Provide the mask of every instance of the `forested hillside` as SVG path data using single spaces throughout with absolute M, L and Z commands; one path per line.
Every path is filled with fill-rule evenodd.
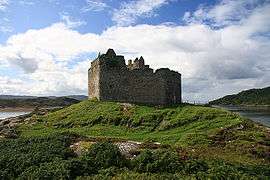
M 209 104 L 214 105 L 270 105 L 270 87 L 265 87 L 267 88 L 257 89 L 252 89 L 240 92 L 240 93 L 232 95 L 228 95 L 219 99 L 212 101 L 209 102 Z

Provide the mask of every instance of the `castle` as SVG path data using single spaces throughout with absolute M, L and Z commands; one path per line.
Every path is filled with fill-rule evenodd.
M 137 58 L 132 63 L 132 59 L 128 61 L 128 66 L 125 62 L 124 56 L 116 54 L 113 49 L 109 49 L 106 54 L 99 55 L 95 60 L 91 62 L 91 66 L 88 72 L 88 93 L 89 99 L 97 98 L 98 100 L 105 101 L 114 101 L 121 102 L 138 103 L 158 105 L 176 104 L 181 102 L 181 74 L 166 68 L 157 69 L 154 73 L 153 69 L 149 68 L 149 65 L 145 65 L 143 57 Z

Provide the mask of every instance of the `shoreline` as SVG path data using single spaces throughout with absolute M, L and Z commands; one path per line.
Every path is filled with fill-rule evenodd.
M 268 111 L 270 110 L 270 105 L 211 105 L 211 107 L 226 108 L 237 108 L 247 110 Z
M 254 122 L 261 124 L 266 127 L 270 128 L 270 107 L 268 106 L 243 106 L 225 105 L 213 105 L 210 107 L 224 109 L 231 112 L 236 113 L 237 113 L 243 117 L 247 118 L 253 121 Z
M 35 109 L 34 108 L 30 108 L 16 107 L 14 108 L 8 107 L 6 108 L 0 108 L 0 112 L 31 112 Z
M 212 106 L 231 106 L 246 107 L 270 107 L 270 105 L 256 105 L 242 104 L 237 105 L 231 104 L 209 104 Z

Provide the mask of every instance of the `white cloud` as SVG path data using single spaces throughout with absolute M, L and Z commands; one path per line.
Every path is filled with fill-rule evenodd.
M 211 26 L 217 26 L 217 27 L 235 24 L 236 23 L 241 20 L 249 16 L 253 11 L 256 8 L 261 5 L 260 4 L 261 0 L 223 0 L 214 6 L 201 6 L 196 11 L 192 13 L 190 12 L 186 12 L 183 18 L 186 22 L 193 23 L 204 23 L 211 24 Z
M 31 94 L 46 95 L 52 95 L 75 94 L 84 94 L 86 93 L 87 85 L 87 67 L 89 66 L 89 62 L 88 61 L 84 61 L 77 64 L 73 67 L 69 68 L 60 64 L 57 64 L 52 61 L 50 62 L 44 63 L 44 65 L 48 65 L 49 63 L 50 68 L 49 68 L 45 66 L 41 68 L 30 76 L 31 80 L 35 82 L 38 82 L 38 86 L 32 86 L 31 89 L 28 89 L 28 92 L 31 92 Z
M 0 76 L 0 94 L 7 94 L 11 93 L 16 94 L 21 94 L 25 93 L 26 89 L 22 89 L 27 86 L 24 86 L 24 82 L 22 80 L 11 78 L 7 76 Z M 17 92 L 15 91 L 17 88 Z
M 11 26 L 5 25 L 1 25 L 0 23 L 0 32 L 5 33 L 10 33 L 14 30 L 13 29 Z
M 20 4 L 24 6 L 33 6 L 35 4 L 33 0 L 20 0 L 19 3 Z
M 9 0 L 0 0 L 0 11 L 4 11 L 9 4 Z
M 61 19 L 62 19 L 69 29 L 70 28 L 76 28 L 80 26 L 88 24 L 84 21 L 76 20 L 71 18 L 68 14 L 64 13 L 62 14 L 60 14 Z
M 20 67 L 25 73 L 18 79 L 24 79 L 21 84 L 3 88 L 6 93 L 13 94 L 19 86 L 27 94 L 57 95 L 87 93 L 87 70 L 90 65 L 90 60 L 85 60 L 77 64 L 73 59 L 85 53 L 97 52 L 100 51 L 105 52 L 107 48 L 114 48 L 117 53 L 125 55 L 127 59 L 142 55 L 150 66 L 155 68 L 166 67 L 182 72 L 183 78 L 184 99 L 195 100 L 207 100 L 230 93 L 234 93 L 243 89 L 266 86 L 270 84 L 270 50 L 270 42 L 269 37 L 264 34 L 270 31 L 270 24 L 269 19 L 270 5 L 257 6 L 246 18 L 241 19 L 241 23 L 228 25 L 224 28 L 214 29 L 204 24 L 191 24 L 175 26 L 169 26 L 165 24 L 156 26 L 152 25 L 140 25 L 125 27 L 118 26 L 109 28 L 100 35 L 91 33 L 82 34 L 70 28 L 64 23 L 57 23 L 43 29 L 31 30 L 21 34 L 11 36 L 5 45 L 0 46 L 0 64 L 9 64 L 10 68 L 15 68 Z M 75 64 L 70 67 L 70 63 Z
M 123 26 L 134 24 L 139 17 L 149 17 L 155 15 L 154 11 L 165 4 L 166 4 L 170 1 L 168 0 L 141 0 L 135 1 L 133 0 L 127 3 L 128 2 L 125 2 L 121 3 L 121 5 L 119 9 L 116 9 L 114 10 L 112 20 L 118 24 L 116 25 Z
M 19 53 L 20 52 L 30 54 L 35 58 L 39 59 L 40 55 L 44 53 L 54 57 L 56 61 L 69 61 L 77 55 L 81 53 L 88 52 L 91 42 L 97 38 L 97 35 L 93 34 L 83 35 L 76 31 L 69 28 L 66 24 L 62 23 L 56 23 L 49 27 L 43 29 L 35 30 L 29 30 L 24 33 L 11 36 L 7 41 L 6 45 L 1 55 L 4 56 L 8 59 L 10 57 L 15 53 Z
M 107 8 L 109 7 L 106 3 L 101 0 L 86 0 L 86 5 L 80 10 L 83 12 L 93 11 L 96 12 L 102 11 Z

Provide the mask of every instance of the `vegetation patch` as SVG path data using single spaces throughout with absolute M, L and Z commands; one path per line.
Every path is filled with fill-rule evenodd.
M 117 179 L 134 178 L 152 178 L 161 179 L 166 178 L 175 179 L 191 177 L 196 178 L 224 178 L 229 177 L 233 179 L 250 178 L 264 178 L 268 176 L 269 170 L 269 147 L 270 138 L 268 129 L 230 112 L 214 108 L 184 104 L 172 107 L 160 107 L 125 104 L 121 103 L 92 101 L 88 100 L 45 115 L 36 115 L 29 118 L 27 122 L 19 125 L 16 130 L 20 134 L 18 139 L 2 140 L 2 149 L 0 155 L 4 158 L 2 162 L 13 162 L 10 164 L 2 166 L 4 177 L 26 177 L 32 175 L 34 179 L 44 174 L 48 177 L 58 177 L 64 179 L 71 179 L 76 178 L 80 179 L 94 178 L 101 179 L 113 177 Z M 21 157 L 21 168 L 11 169 L 17 167 L 15 159 L 8 159 L 12 156 L 8 151 L 8 146 L 15 148 L 10 153 L 19 154 L 14 157 Z M 41 160 L 22 163 L 24 159 L 37 154 L 37 160 L 43 151 L 48 151 Z M 34 150 L 29 153 L 25 150 L 17 150 L 22 146 Z M 131 145 L 126 149 L 125 145 L 131 142 L 137 142 Z M 49 168 L 56 167 L 58 162 L 60 168 Z M 253 174 L 258 169 L 259 174 Z M 14 143 L 21 146 L 10 145 Z M 32 141 L 28 144 L 24 142 Z
M 93 179 L 109 179 L 113 178 L 118 179 L 125 179 L 129 178 L 138 179 L 162 179 L 166 178 L 173 179 L 192 177 L 199 179 L 210 178 L 225 179 L 229 176 L 231 179 L 252 178 L 259 178 L 266 179 L 270 174 L 269 166 L 263 165 L 251 165 L 233 164 L 223 161 L 198 159 L 191 156 L 181 158 L 184 153 L 173 148 L 161 149 L 147 149 L 143 150 L 133 159 L 126 158 L 120 151 L 117 146 L 107 141 L 95 143 L 91 145 L 88 151 L 84 152 L 81 156 L 77 156 L 69 146 L 75 141 L 83 137 L 74 134 L 64 133 L 53 136 L 11 139 L 1 140 L 0 145 L 0 175 L 1 179 Z

